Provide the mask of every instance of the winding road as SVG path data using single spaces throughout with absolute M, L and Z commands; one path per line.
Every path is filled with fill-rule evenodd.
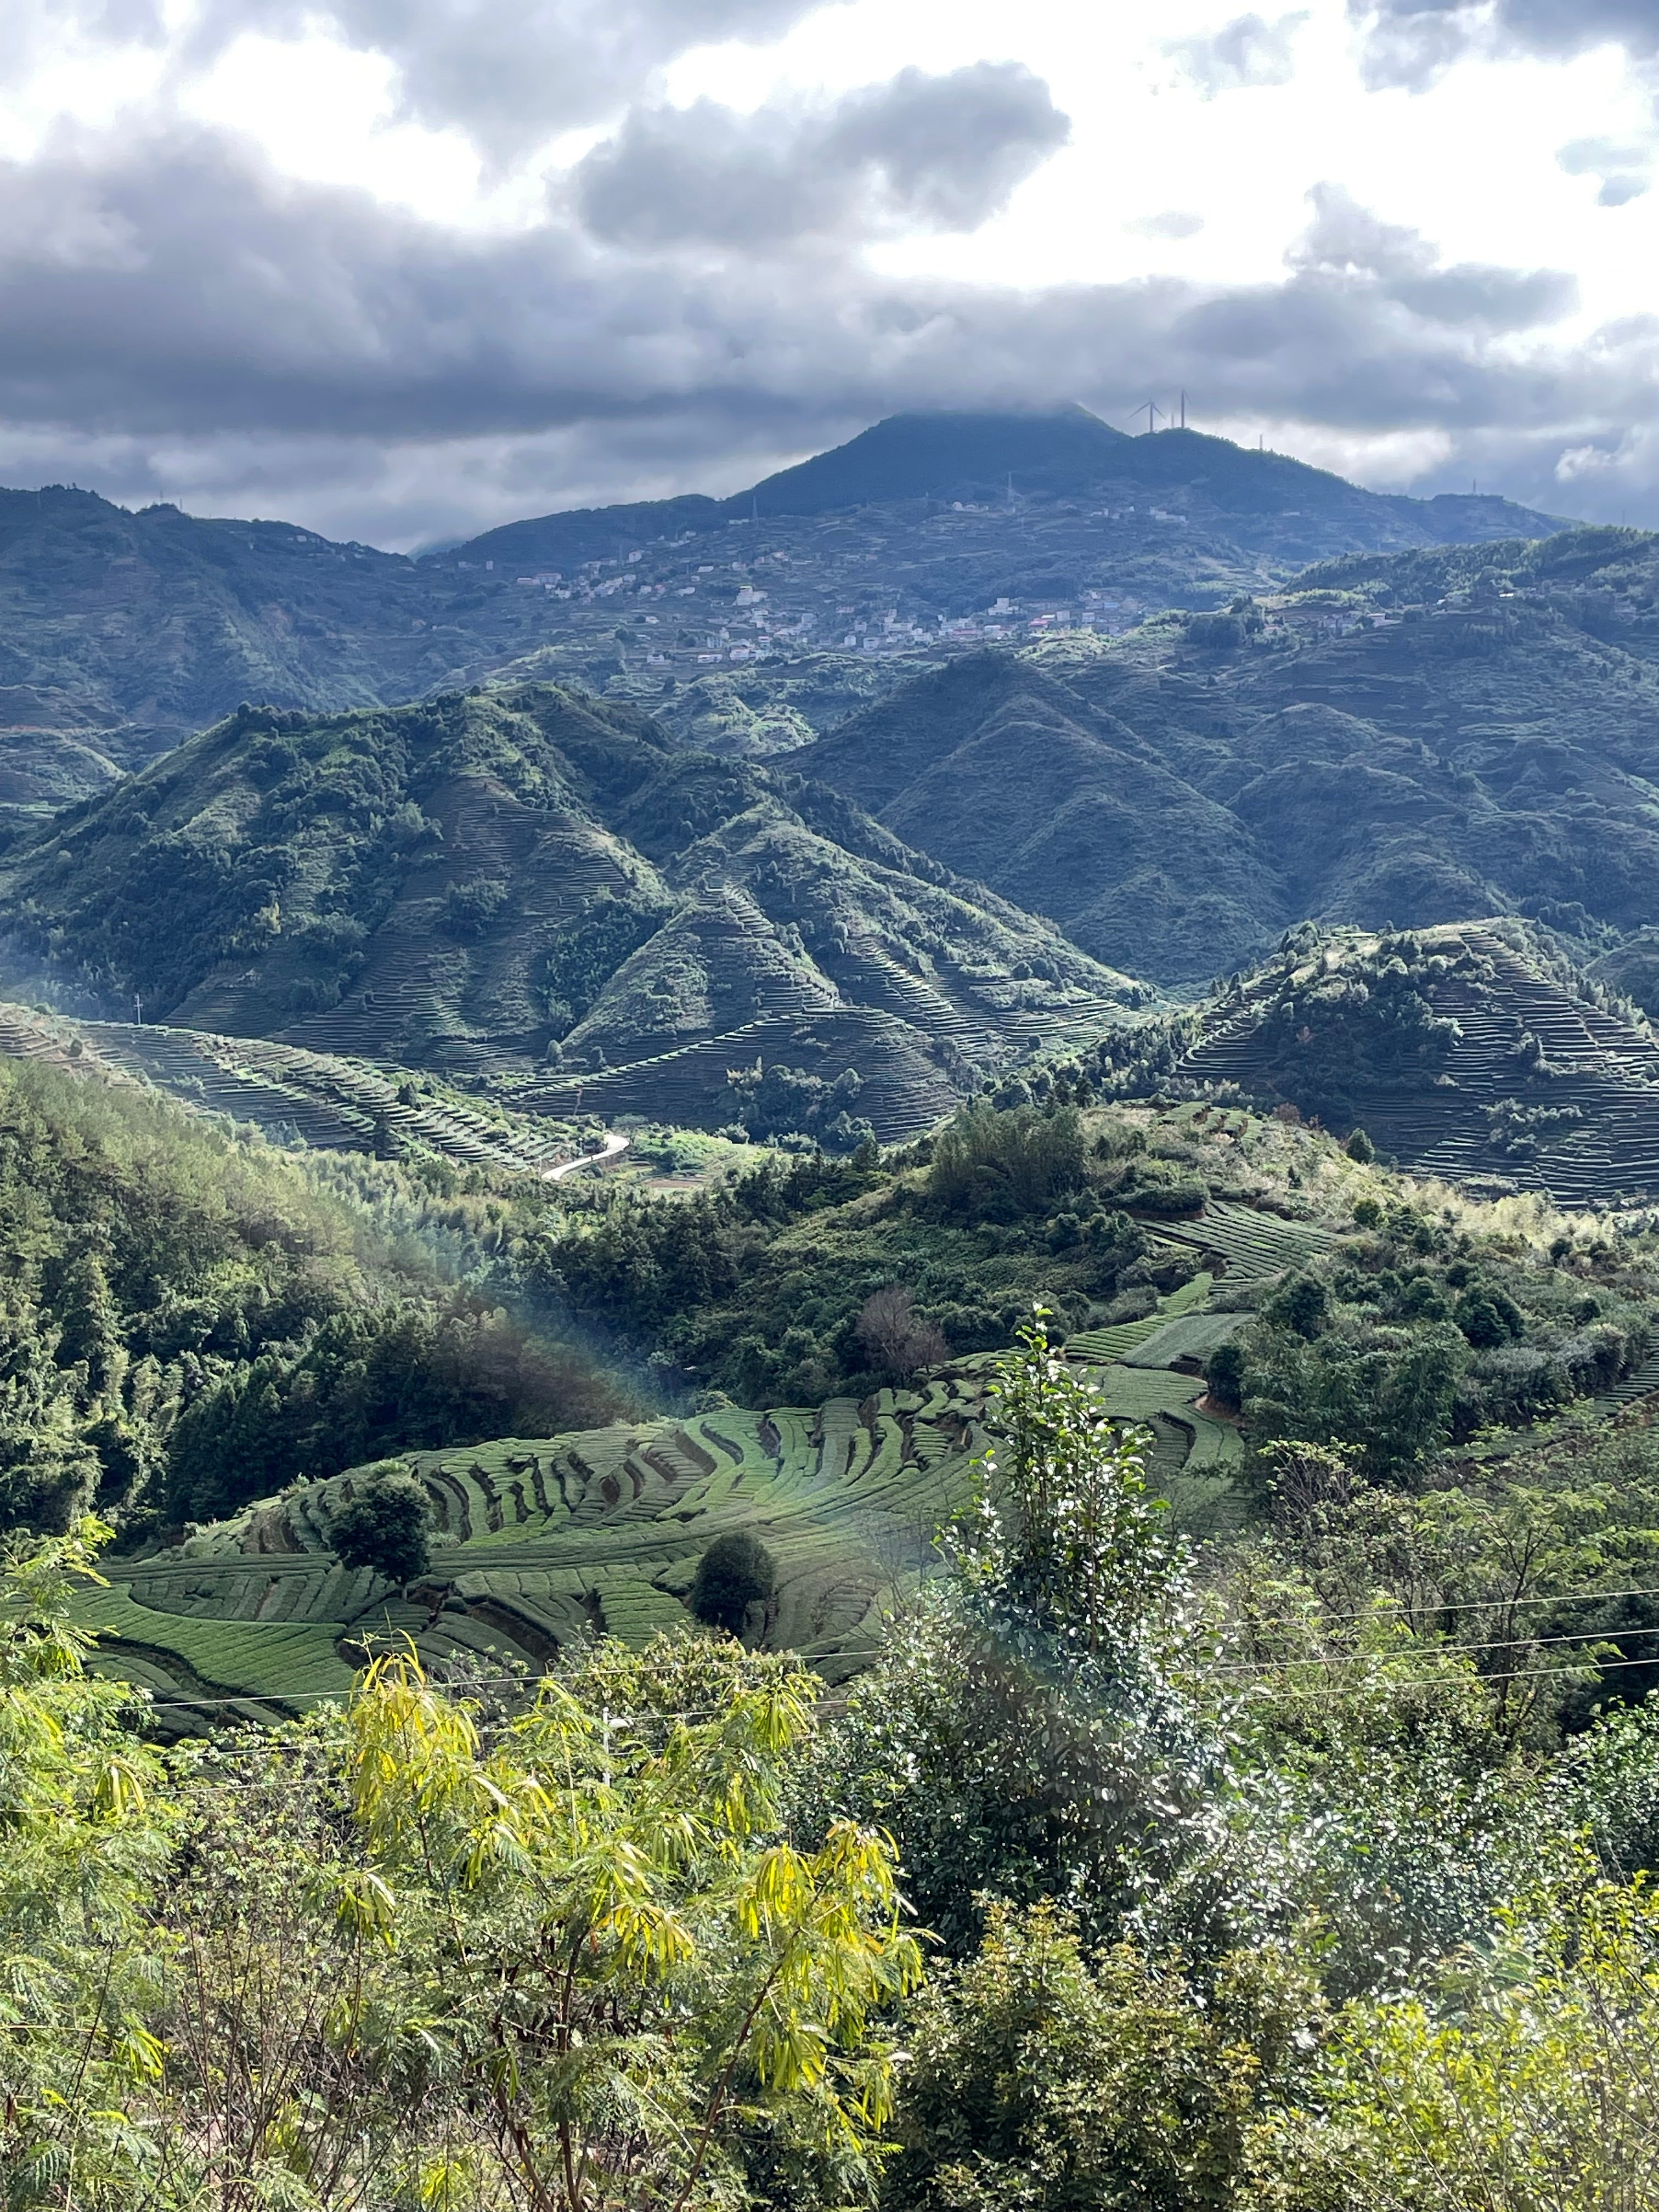
M 600 1151 L 580 1155 L 568 1161 L 542 1171 L 542 1180 L 557 1181 L 583 1168 L 603 1165 L 619 1156 L 628 1146 L 629 1140 L 627 1135 L 608 1131 Z

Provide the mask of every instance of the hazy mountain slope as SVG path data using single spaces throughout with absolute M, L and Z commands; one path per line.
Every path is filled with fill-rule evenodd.
M 90 730 L 125 763 L 141 760 L 249 697 L 293 706 L 347 708 L 421 690 L 447 672 L 454 658 L 429 639 L 432 584 L 409 561 L 362 546 L 340 546 L 283 523 L 198 520 L 167 506 L 131 514 L 90 494 L 57 487 L 38 493 L 0 492 L 0 726 Z
M 889 1133 L 923 1126 L 1036 1038 L 1074 1036 L 1133 1009 L 1143 994 L 1044 924 L 918 854 L 826 788 L 681 751 L 647 719 L 543 685 L 308 721 L 259 709 L 240 713 L 37 835 L 0 872 L 0 916 L 22 961 L 44 962 L 124 1012 L 136 997 L 150 1021 L 480 1074 L 544 1111 L 605 1105 L 718 1123 L 732 1118 L 727 1070 L 762 1059 L 831 1083 L 850 1068 L 870 1093 L 859 1109 Z
M 1076 405 L 1048 411 L 903 414 L 884 419 L 852 440 L 719 501 L 684 499 L 538 517 L 501 526 L 437 557 L 569 567 L 660 536 L 709 532 L 746 520 L 809 516 L 906 501 L 1050 501 L 1085 497 L 1178 499 L 1182 513 L 1200 526 L 1221 525 L 1237 546 L 1254 551 L 1293 546 L 1295 561 L 1317 557 L 1313 549 L 1389 549 L 1552 532 L 1559 520 L 1497 498 L 1442 495 L 1432 501 L 1371 493 L 1310 465 L 1184 428 L 1130 437 Z
M 1659 919 L 1659 625 L 1656 540 L 1575 532 L 1553 569 L 1548 547 L 1490 547 L 1491 561 L 1512 556 L 1521 580 L 1407 602 L 1402 595 L 1464 574 L 1474 556 L 1414 555 L 1365 564 L 1366 592 L 1391 612 L 1376 623 L 1351 596 L 1309 594 L 1267 604 L 1267 618 L 1156 622 L 1121 641 L 1061 639 L 1027 654 L 981 653 L 918 678 L 790 758 L 799 770 L 864 797 L 897 836 L 982 878 L 1025 908 L 1053 915 L 1094 957 L 1169 981 L 1200 980 L 1239 964 L 1297 918 L 1418 925 L 1523 910 L 1570 930 L 1630 932 Z M 1593 537 L 1620 582 L 1590 564 Z

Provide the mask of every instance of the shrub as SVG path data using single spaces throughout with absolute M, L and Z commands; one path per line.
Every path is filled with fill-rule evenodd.
M 745 1531 L 733 1531 L 714 1540 L 703 1553 L 688 1601 L 694 1617 L 705 1625 L 741 1636 L 750 1603 L 767 1603 L 775 1589 L 775 1560 L 766 1545 Z
M 401 1588 L 426 1572 L 430 1565 L 430 1504 L 423 1486 L 395 1462 L 386 1462 L 370 1471 L 359 1492 L 332 1521 L 330 1532 L 332 1546 L 343 1565 L 356 1570 L 368 1569 Z
M 1292 1276 L 1278 1291 L 1265 1310 L 1267 1320 L 1275 1325 L 1289 1328 L 1303 1339 L 1311 1341 L 1321 1334 L 1328 1315 L 1328 1295 L 1323 1282 L 1304 1273 Z
M 1206 1378 L 1208 1395 L 1218 1405 L 1236 1412 L 1242 1407 L 1245 1369 L 1244 1356 L 1239 1346 L 1230 1340 L 1218 1345 L 1209 1354 Z
M 1452 1316 L 1467 1340 L 1476 1348 L 1493 1348 L 1515 1340 L 1521 1335 L 1523 1325 L 1519 1310 L 1504 1292 L 1476 1285 L 1465 1291 L 1456 1301 Z
M 963 1966 L 942 1972 L 913 2002 L 908 2035 L 911 2053 L 896 2118 L 896 2151 L 881 2197 L 890 2212 L 1074 2212 L 1084 2207 L 1153 2212 L 1243 2203 L 1255 2126 L 1294 2081 L 1319 2008 L 1304 1968 L 1273 1946 L 1224 1955 L 1205 1986 L 1125 1942 L 1090 1955 L 1069 1917 L 1046 1901 L 1024 1912 L 995 1905 L 981 1949 Z

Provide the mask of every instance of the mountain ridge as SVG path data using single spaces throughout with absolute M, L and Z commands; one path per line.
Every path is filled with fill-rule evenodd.
M 99 798 L 72 808 L 0 863 L 0 901 L 14 937 L 13 968 L 40 971 L 179 1028 L 471 1075 L 530 1111 L 663 1110 L 666 1082 L 677 1121 L 716 1127 L 750 1112 L 761 1127 L 810 1135 L 842 1114 L 887 1136 L 915 1133 L 1018 1059 L 1031 1042 L 1133 1016 L 1153 995 L 1077 950 L 1057 929 L 904 843 L 846 798 L 801 778 L 680 750 L 647 717 L 543 684 L 316 719 L 246 708 Z M 795 1072 L 758 1103 L 732 1087 L 731 1071 L 757 1062 Z
M 1051 414 L 896 416 L 723 502 L 696 495 L 521 520 L 420 562 L 278 522 L 191 517 L 165 503 L 133 513 L 73 488 L 0 493 L 0 825 L 19 829 L 250 702 L 316 714 L 397 703 L 509 674 L 654 699 L 702 684 L 714 667 L 816 655 L 825 679 L 805 689 L 823 702 L 867 692 L 907 658 L 1056 620 L 1116 631 L 1167 605 L 1212 607 L 1283 582 L 1308 562 L 1363 552 L 1549 531 L 1553 519 L 1492 501 L 1417 501 L 1366 492 L 1325 472 L 1183 429 L 1132 439 L 1080 410 Z

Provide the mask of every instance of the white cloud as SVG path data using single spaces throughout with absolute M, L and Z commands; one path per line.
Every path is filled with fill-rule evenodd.
M 1207 100 L 1222 93 L 1255 87 L 1275 87 L 1289 83 L 1293 73 L 1293 44 L 1296 33 L 1309 19 L 1306 10 L 1283 15 L 1272 23 L 1255 13 L 1237 16 L 1212 33 L 1169 41 L 1164 49 Z

